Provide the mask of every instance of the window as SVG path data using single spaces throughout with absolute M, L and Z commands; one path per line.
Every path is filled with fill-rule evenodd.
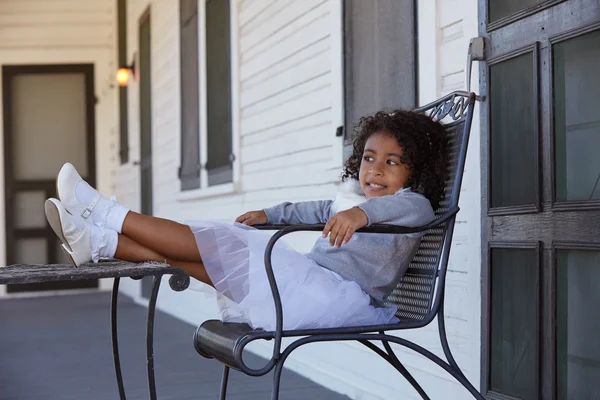
M 489 0 L 489 18 L 490 22 L 503 18 L 516 13 L 525 9 L 536 5 L 543 2 L 539 0 Z
M 534 400 L 538 398 L 537 372 L 538 368 L 538 305 L 539 292 L 538 277 L 539 263 L 538 258 L 539 250 L 533 245 L 529 248 L 503 247 L 507 244 L 492 245 L 490 270 L 491 284 L 490 380 L 489 385 L 492 390 L 523 399 Z
M 517 56 L 496 62 L 490 62 L 490 98 L 490 208 L 504 207 L 513 210 L 520 206 L 525 211 L 536 211 L 537 203 L 538 172 L 537 159 L 537 139 L 538 135 L 537 120 L 537 53 L 535 49 Z
M 352 139 L 353 129 L 360 117 L 371 114 L 384 108 L 414 108 L 416 104 L 415 47 L 414 37 L 415 33 L 415 10 L 413 2 L 402 2 L 395 0 L 374 0 L 366 1 L 344 0 L 344 55 L 345 93 L 344 97 L 345 119 L 345 138 Z
M 180 42 L 181 60 L 181 162 L 179 173 L 182 191 L 207 187 L 232 182 L 234 156 L 232 148 L 232 130 L 231 63 L 230 0 L 180 0 L 180 8 L 181 38 Z
M 554 117 L 554 139 L 556 163 L 555 168 L 555 202 L 587 202 L 600 200 L 600 159 L 597 155 L 597 151 L 600 147 L 600 117 L 598 110 L 597 94 L 600 90 L 600 77 L 596 71 L 600 61 L 600 30 L 558 43 L 553 47 Z
M 557 296 L 557 305 L 556 309 L 557 317 L 557 394 L 557 400 L 578 399 L 589 399 L 596 398 L 600 392 L 600 383 L 598 379 L 598 370 L 600 366 L 600 343 L 597 339 L 597 333 L 600 326 L 600 320 L 598 316 L 597 305 L 600 300 L 600 295 L 597 289 L 597 283 L 600 278 L 600 252 L 595 245 L 595 250 L 591 248 L 583 250 L 579 249 L 560 248 L 556 250 Z

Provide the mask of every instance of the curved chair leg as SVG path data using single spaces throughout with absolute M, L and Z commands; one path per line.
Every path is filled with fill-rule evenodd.
M 147 366 L 148 382 L 150 397 L 151 400 L 157 400 L 156 392 L 154 371 L 153 338 L 155 308 L 162 275 L 153 276 L 153 283 L 151 295 L 149 300 L 147 320 L 147 341 L 146 339 Z
M 458 370 L 462 375 L 462 372 L 458 366 L 450 350 L 448 342 L 445 328 L 444 311 L 444 299 L 443 294 L 440 300 L 440 304 L 437 317 L 438 321 L 438 332 L 440 336 L 440 339 L 443 350 L 448 362 L 454 369 Z
M 389 345 L 386 341 L 382 341 L 382 342 L 386 348 L 387 353 L 383 351 L 379 348 L 370 342 L 361 340 L 360 343 L 361 343 L 373 351 L 395 368 L 402 374 L 404 378 L 408 381 L 424 400 L 430 400 L 423 388 L 419 384 L 416 380 L 404 366 L 397 358 Z
M 442 296 L 437 316 L 438 322 L 438 332 L 440 336 L 440 340 L 444 354 L 447 359 L 448 363 L 451 367 L 457 374 L 461 376 L 464 381 L 463 386 L 473 394 L 477 398 L 481 397 L 479 398 L 483 399 L 483 396 L 478 392 L 476 390 L 468 380 L 456 362 L 451 352 L 449 345 L 445 328 L 445 324 L 443 308 L 444 301 L 443 300 L 443 294 Z M 478 396 L 476 396 L 472 392 L 476 392 Z M 470 388 L 466 386 L 470 386 Z
M 306 344 L 314 342 L 334 340 L 339 341 L 346 341 L 355 340 L 360 342 L 372 340 L 375 341 L 386 341 L 398 344 L 408 348 L 424 356 L 442 368 L 456 379 L 472 396 L 478 400 L 486 400 L 465 377 L 461 372 L 456 370 L 445 361 L 430 351 L 414 343 L 400 337 L 383 334 L 339 334 L 333 339 L 327 336 L 310 336 L 299 339 L 287 346 L 280 357 L 282 363 L 289 355 L 293 351 L 297 348 Z M 383 353 L 385 353 L 379 349 Z
M 121 369 L 118 345 L 117 322 L 117 311 L 118 293 L 120 278 L 116 277 L 114 280 L 111 301 L 111 334 L 113 353 L 113 357 L 120 399 L 122 400 L 126 400 L 126 398 Z
M 284 363 L 287 357 L 291 352 L 286 355 L 282 355 L 275 366 L 273 380 L 273 384 L 272 391 L 271 400 L 279 400 L 279 395 L 281 376 L 283 369 Z
M 229 373 L 230 369 L 226 364 L 224 367 L 221 384 L 221 387 L 220 400 L 226 400 L 226 394 L 227 390 Z
M 387 341 L 381 341 L 388 354 L 391 360 L 393 360 L 397 364 L 396 367 L 408 382 L 412 385 L 422 398 L 424 400 L 430 400 L 430 399 L 422 387 L 418 383 L 416 380 L 409 372 L 399 360 L 395 354 L 391 347 Z M 384 334 L 384 331 L 379 333 Z
M 455 362 L 454 365 L 445 362 L 434 354 L 418 345 L 401 338 L 395 337 L 390 337 L 388 340 L 411 349 L 426 357 L 444 369 L 449 373 L 466 389 L 470 392 L 473 397 L 479 400 L 486 400 L 475 388 L 464 375 Z

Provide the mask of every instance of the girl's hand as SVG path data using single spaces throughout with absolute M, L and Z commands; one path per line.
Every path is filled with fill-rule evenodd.
M 240 223 L 246 225 L 255 225 L 266 224 L 268 221 L 266 213 L 262 209 L 257 211 L 250 211 L 245 213 L 237 218 L 234 222 Z
M 353 208 L 340 212 L 333 216 L 327 223 L 323 231 L 322 236 L 324 239 L 329 233 L 330 237 L 329 241 L 331 246 L 335 245 L 339 248 L 342 244 L 346 244 L 350 239 L 356 230 L 367 225 L 368 221 L 367 216 L 363 210 L 357 207 L 353 207 Z

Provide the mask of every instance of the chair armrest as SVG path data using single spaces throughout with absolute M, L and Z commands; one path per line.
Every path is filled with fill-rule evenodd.
M 407 227 L 389 224 L 376 224 L 358 229 L 356 232 L 367 233 L 381 233 L 404 234 L 423 232 L 436 227 L 446 222 L 457 214 L 460 208 L 456 206 L 450 209 L 430 223 L 419 227 Z M 320 231 L 324 229 L 325 224 L 273 224 L 253 225 L 254 228 L 261 230 L 275 230 L 279 231 L 278 234 L 282 231 L 286 231 L 277 237 L 278 239 L 286 234 L 301 231 Z
M 273 296 L 276 313 L 276 319 L 275 340 L 273 352 L 273 360 L 279 359 L 280 354 L 283 320 L 281 300 L 272 267 L 271 257 L 274 245 L 280 238 L 292 232 L 305 231 L 322 231 L 326 224 L 298 224 L 294 225 L 272 224 L 267 224 L 263 225 L 253 225 L 254 228 L 262 230 L 278 230 L 270 239 L 265 250 L 264 262 L 267 275 Z M 454 218 L 459 210 L 458 205 L 450 209 L 430 223 L 419 227 L 408 227 L 386 224 L 376 224 L 356 230 L 356 232 L 367 233 L 380 233 L 405 234 L 423 232 L 436 227 Z

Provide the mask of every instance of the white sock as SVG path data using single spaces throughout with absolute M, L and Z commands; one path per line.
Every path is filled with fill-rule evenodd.
M 91 217 L 93 222 L 96 226 L 110 229 L 120 233 L 122 232 L 122 226 L 129 209 L 113 200 L 106 199 L 105 197 L 101 197 L 94 208 Z M 77 185 L 75 194 L 78 201 L 87 206 L 92 202 L 97 193 L 97 191 L 84 181 L 80 181 Z
M 99 258 L 114 258 L 118 243 L 118 233 L 115 231 L 110 229 L 98 227 L 94 225 L 90 225 L 91 230 L 90 233 L 90 246 L 92 254 L 92 258 L 94 262 L 98 262 Z

